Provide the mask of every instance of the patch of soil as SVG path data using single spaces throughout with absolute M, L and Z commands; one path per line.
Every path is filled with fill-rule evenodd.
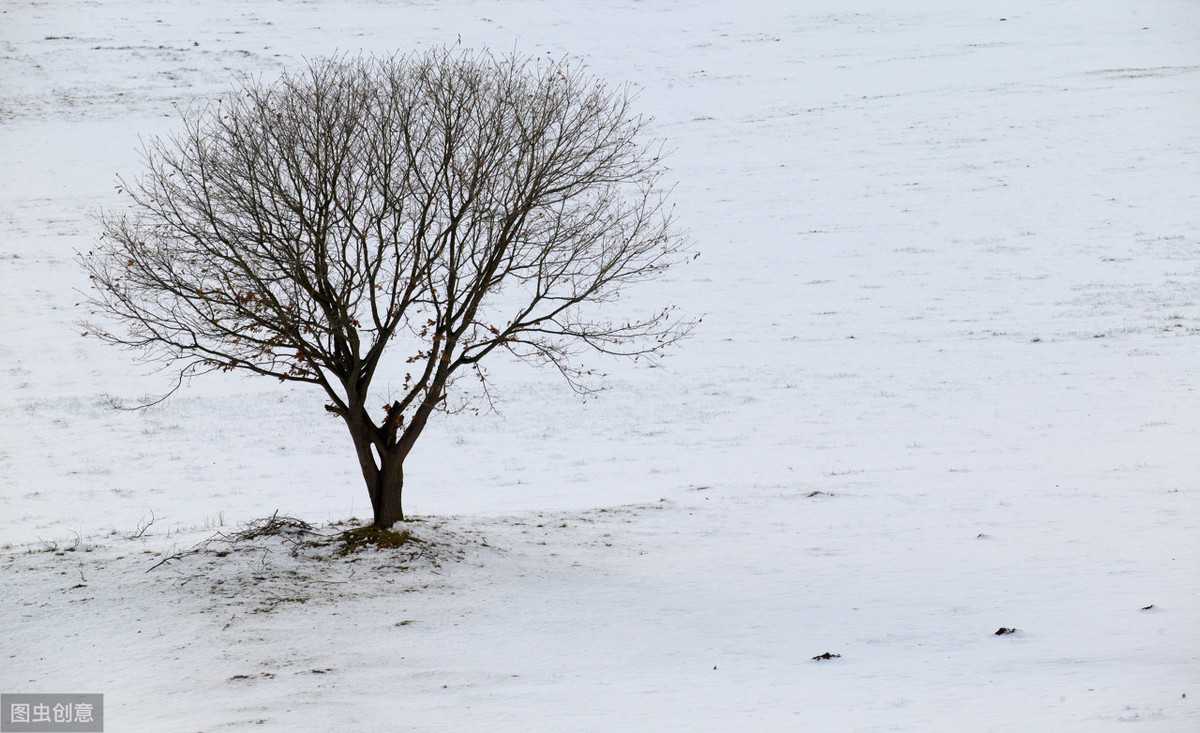
M 336 554 L 342 557 L 361 551 L 369 547 L 377 549 L 394 549 L 410 544 L 421 545 L 420 541 L 408 530 L 396 531 L 371 525 L 344 531 L 333 537 L 331 543 L 337 546 Z

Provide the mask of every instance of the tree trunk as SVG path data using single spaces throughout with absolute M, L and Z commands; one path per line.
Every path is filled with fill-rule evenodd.
M 404 521 L 402 505 L 403 471 L 403 459 L 396 455 L 398 451 L 392 449 L 382 459 L 373 498 L 374 526 L 381 528 L 387 528 L 397 522 Z
M 383 444 L 380 428 L 372 424 L 365 411 L 360 409 L 351 412 L 346 421 L 355 446 L 357 456 L 373 509 L 373 524 L 378 527 L 388 527 L 396 522 L 404 520 L 402 505 L 403 471 L 404 452 L 395 446 L 388 447 Z

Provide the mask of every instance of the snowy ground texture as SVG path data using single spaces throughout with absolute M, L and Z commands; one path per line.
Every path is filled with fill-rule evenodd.
M 105 693 L 108 731 L 547 730 L 1064 731 L 1200 731 L 1200 6 L 1192 0 L 729 2 L 488 2 L 10 0 L 0 5 L 0 536 L 0 690 Z M 329 523 L 370 514 L 346 437 L 313 393 L 226 375 L 197 381 L 162 407 L 140 415 L 108 408 L 169 387 L 167 375 L 146 375 L 122 353 L 78 336 L 80 271 L 71 258 L 98 234 L 93 211 L 120 205 L 113 176 L 138 172 L 137 136 L 171 130 L 174 104 L 221 94 L 237 71 L 270 76 L 307 56 L 416 49 L 460 40 L 465 46 L 582 57 L 598 75 L 642 86 L 641 106 L 673 144 L 678 214 L 704 256 L 642 294 L 706 316 L 701 330 L 660 369 L 619 364 L 603 397 L 582 404 L 548 373 L 503 363 L 495 373 L 507 398 L 500 415 L 444 419 L 424 435 L 407 471 L 413 542 L 389 552 L 336 554 Z M 155 563 L 278 511 L 311 522 L 315 534 L 258 537 Z

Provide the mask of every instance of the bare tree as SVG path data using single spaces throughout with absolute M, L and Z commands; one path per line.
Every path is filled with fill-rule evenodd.
M 684 238 L 675 232 L 661 187 L 660 140 L 641 141 L 646 120 L 632 112 L 629 88 L 612 89 L 569 63 L 438 49 L 402 57 L 319 60 L 270 84 L 246 78 L 223 100 L 182 112 L 182 131 L 144 145 L 144 174 L 121 189 L 133 199 L 128 212 L 101 215 L 104 233 L 95 249 L 79 258 L 94 282 L 93 311 L 124 326 L 116 332 L 84 323 L 103 340 L 126 346 L 186 377 L 214 370 L 237 370 L 321 386 L 329 401 L 325 408 L 346 421 L 379 526 L 402 520 L 403 464 L 432 414 L 464 404 L 448 398 L 456 378 L 469 373 L 488 384 L 479 362 L 497 349 L 557 368 L 577 391 L 597 387 L 577 357 L 584 351 L 655 357 L 691 327 L 668 307 L 635 321 L 600 318 L 594 306 L 615 299 L 624 285 L 655 277 L 683 257 Z M 390 385 L 398 394 L 376 421 L 369 413 L 368 395 L 389 345 L 410 365 Z

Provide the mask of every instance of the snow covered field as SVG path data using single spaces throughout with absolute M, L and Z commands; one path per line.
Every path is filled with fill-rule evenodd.
M 107 730 L 596 730 L 1027 731 L 1200 730 L 1200 10 L 1193 0 L 1015 2 L 485 2 L 13 0 L 0 6 L 0 536 L 0 691 L 105 693 Z M 137 136 L 170 131 L 174 104 L 222 94 L 237 71 L 270 76 L 311 56 L 459 42 L 467 46 L 584 58 L 595 73 L 644 88 L 639 104 L 672 143 L 678 214 L 703 256 L 638 295 L 705 315 L 702 327 L 660 368 L 613 364 L 610 391 L 583 404 L 550 373 L 500 363 L 501 415 L 446 417 L 425 433 L 407 467 L 406 506 L 425 554 L 330 556 L 269 539 L 148 569 L 168 554 L 277 511 L 319 525 L 371 513 L 347 437 L 312 392 L 227 375 L 201 379 L 150 413 L 110 409 L 171 386 L 118 351 L 79 336 L 81 273 L 72 256 L 97 236 L 96 209 L 121 205 L 113 177 L 138 173 Z

